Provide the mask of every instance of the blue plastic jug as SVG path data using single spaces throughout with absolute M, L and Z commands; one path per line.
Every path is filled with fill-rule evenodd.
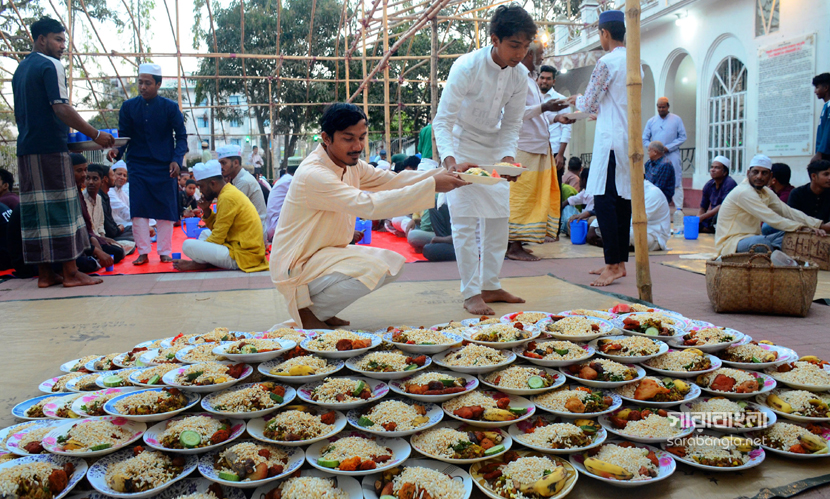
M 694 240 L 698 239 L 700 218 L 697 216 L 684 216 L 684 235 L 685 239 L 690 240 Z
M 571 222 L 570 227 L 570 232 L 571 240 L 572 244 L 577 245 L 581 245 L 586 243 L 588 229 L 588 225 L 587 221 L 583 220 L 580 220 Z
M 363 238 L 356 244 L 366 245 L 370 245 L 372 240 L 372 220 L 363 220 L 357 217 L 355 228 L 356 231 L 362 231 L 364 234 Z
M 181 228 L 187 237 L 197 239 L 201 233 L 203 229 L 199 227 L 200 218 L 196 217 L 189 217 L 187 218 L 183 218 L 181 222 Z

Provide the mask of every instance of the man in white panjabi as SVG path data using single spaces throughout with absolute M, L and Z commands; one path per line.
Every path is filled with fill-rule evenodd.
M 464 171 L 477 165 L 492 165 L 499 162 L 513 163 L 522 124 L 528 85 L 527 70 L 520 64 L 536 34 L 536 26 L 529 14 L 517 5 L 498 7 L 490 23 L 490 34 L 492 45 L 464 55 L 453 64 L 433 122 L 433 132 L 443 164 L 450 171 Z M 475 315 L 492 315 L 496 312 L 486 304 L 494 302 L 525 303 L 522 299 L 503 290 L 498 278 L 507 249 L 510 209 L 509 205 L 510 189 L 506 181 L 493 185 L 473 185 L 447 195 L 452 222 L 452 235 L 461 281 L 461 290 L 466 311 Z M 480 228 L 481 242 L 480 248 L 475 235 Z
M 273 241 L 270 265 L 271 278 L 278 290 L 285 297 L 293 323 L 302 328 L 331 328 L 350 324 L 335 316 L 356 300 L 397 279 L 406 259 L 397 253 L 380 248 L 352 245 L 356 217 L 367 219 L 385 219 L 434 207 L 436 192 L 446 192 L 468 184 L 455 174 L 440 168 L 424 172 L 406 171 L 397 174 L 375 168 L 360 159 L 368 129 L 366 117 L 361 110 L 352 104 L 336 103 L 326 109 L 320 121 L 323 143 L 302 162 L 293 178 L 284 202 Z

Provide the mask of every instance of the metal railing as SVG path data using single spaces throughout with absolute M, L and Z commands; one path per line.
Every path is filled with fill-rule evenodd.
M 690 176 L 694 173 L 695 167 L 695 154 L 696 148 L 692 147 L 693 148 L 680 148 L 681 156 L 682 170 L 684 176 Z M 584 153 L 579 155 L 584 167 L 589 167 L 592 159 L 592 153 Z

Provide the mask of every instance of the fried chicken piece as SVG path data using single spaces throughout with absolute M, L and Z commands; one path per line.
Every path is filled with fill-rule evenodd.
M 585 413 L 585 405 L 580 399 L 576 397 L 571 397 L 573 398 L 568 399 L 565 404 L 565 408 L 569 411 L 573 413 Z
M 337 351 L 346 351 L 354 349 L 352 340 L 348 339 L 342 339 L 338 341 L 337 342 L 335 346 L 336 346 Z
M 356 456 L 347 459 L 341 462 L 339 468 L 342 471 L 357 471 L 362 461 L 360 457 Z
M 69 478 L 67 474 L 63 469 L 57 469 L 52 471 L 52 472 L 48 478 L 49 487 L 50 491 L 56 496 L 66 488 L 68 484 Z
M 367 348 L 371 346 L 372 342 L 370 339 L 360 339 L 358 340 L 353 340 L 352 343 L 354 349 L 360 349 Z
M 634 394 L 634 398 L 637 400 L 652 400 L 659 394 L 670 393 L 669 389 L 663 386 L 655 380 L 648 378 L 644 378 L 639 384 Z
M 336 420 L 336 412 L 332 411 L 329 412 L 324 414 L 320 416 L 321 421 L 323 424 L 327 424 L 329 425 L 333 424 Z
M 414 484 L 407 482 L 401 488 L 398 493 L 398 499 L 415 499 L 416 487 Z
M 510 399 L 506 397 L 502 398 L 497 400 L 497 407 L 500 409 L 506 409 L 508 408 L 510 403 Z
M 598 376 L 597 371 L 590 367 L 586 366 L 581 368 L 578 375 L 581 379 L 590 380 L 595 380 Z
M 397 429 L 397 424 L 394 422 L 388 422 L 381 425 L 387 431 L 391 431 L 389 432 L 395 431 L 396 427 Z
M 368 460 L 364 461 L 359 465 L 358 470 L 363 471 L 372 470 L 377 468 L 377 464 L 373 461 L 371 460 Z
M 230 436 L 230 430 L 224 429 L 226 430 L 218 430 L 212 435 L 210 440 L 212 444 L 218 444 L 227 440 Z
M 757 380 L 751 380 L 743 382 L 736 387 L 735 390 L 736 393 L 751 393 L 755 392 L 759 390 L 759 384 Z

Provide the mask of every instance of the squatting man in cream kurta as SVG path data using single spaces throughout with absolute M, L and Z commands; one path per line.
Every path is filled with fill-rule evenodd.
M 272 281 L 286 299 L 289 312 L 296 325 L 305 328 L 328 328 L 349 325 L 335 316 L 353 302 L 397 278 L 406 260 L 397 253 L 384 249 L 348 244 L 353 241 L 356 217 L 372 220 L 386 219 L 435 207 L 435 194 L 448 192 L 468 184 L 457 175 L 440 168 L 422 172 L 404 171 L 398 174 L 375 168 L 360 159 L 368 130 L 367 118 L 361 110 L 352 104 L 336 103 L 326 109 L 320 121 L 323 143 L 302 162 L 293 178 L 284 203 L 273 240 L 270 267 Z

